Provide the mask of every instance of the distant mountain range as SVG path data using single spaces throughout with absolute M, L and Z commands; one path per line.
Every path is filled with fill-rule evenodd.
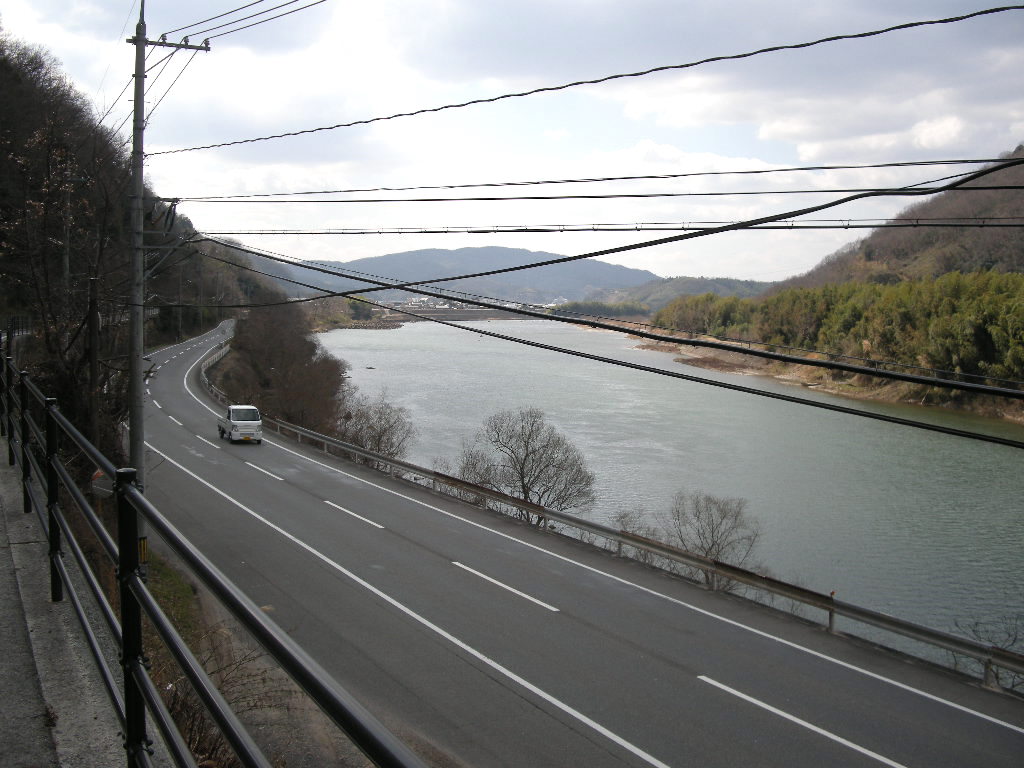
M 516 272 L 438 283 L 438 287 L 510 301 L 545 304 L 563 300 L 572 301 L 581 300 L 596 291 L 627 288 L 660 279 L 652 272 L 587 259 Z M 388 280 L 415 281 L 502 269 L 562 257 L 558 254 L 500 247 L 470 247 L 453 250 L 426 249 L 365 258 L 333 265 L 342 270 Z M 370 286 L 365 282 L 275 264 L 272 268 L 264 264 L 260 269 L 334 291 L 358 290 Z M 385 300 L 394 300 L 400 296 L 410 296 L 407 292 L 388 290 L 374 294 Z
M 637 301 L 657 309 L 680 295 L 710 293 L 745 297 L 758 294 L 772 284 L 724 278 L 660 277 L 649 271 L 624 267 L 590 259 L 586 259 L 533 269 L 439 283 L 440 287 L 507 301 L 542 304 L 564 301 L 592 300 L 610 302 Z M 388 280 L 414 281 L 507 268 L 562 257 L 553 253 L 491 246 L 454 249 L 425 249 L 366 258 L 335 264 L 337 269 Z M 335 291 L 359 290 L 370 285 L 359 281 L 296 268 L 252 256 L 261 271 Z M 376 297 L 390 301 L 409 296 L 407 292 L 387 290 L 376 293 Z M 281 283 L 282 288 L 292 296 L 312 295 L 313 291 Z

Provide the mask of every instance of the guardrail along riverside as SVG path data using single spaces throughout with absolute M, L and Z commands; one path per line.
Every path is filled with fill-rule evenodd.
M 834 597 L 766 576 L 641 536 L 526 502 L 520 499 L 411 463 L 386 457 L 345 442 L 263 414 L 263 424 L 282 436 L 317 446 L 326 454 L 352 459 L 357 458 L 370 465 L 409 482 L 430 486 L 433 490 L 482 504 L 494 503 L 498 511 L 513 509 L 532 515 L 543 521 L 554 521 L 575 532 L 577 539 L 582 534 L 596 538 L 592 543 L 615 549 L 621 555 L 626 555 L 623 546 L 651 554 L 656 557 L 742 584 L 756 591 L 782 597 L 825 612 L 824 626 L 832 633 L 836 633 L 835 620 L 838 615 L 978 662 L 984 686 L 996 690 L 1000 688 L 995 670 L 1000 668 L 1016 674 L 1024 674 L 1024 655 L 1009 650 L 938 630 L 839 600 Z M 206 371 L 231 350 L 228 342 L 223 342 L 202 362 L 199 378 L 207 392 L 220 403 L 227 404 L 232 401 L 210 381 Z
M 141 624 L 146 616 L 242 765 L 248 768 L 272 768 L 268 760 L 147 588 L 143 569 L 147 556 L 147 538 L 140 535 L 140 522 L 159 535 L 163 541 L 276 662 L 375 765 L 393 768 L 422 768 L 424 764 L 211 563 L 135 488 L 133 468 L 118 468 L 100 452 L 61 414 L 55 399 L 44 396 L 25 371 L 17 371 L 10 356 L 3 359 L 1 431 L 8 441 L 8 465 L 20 468 L 24 513 L 37 515 L 49 542 L 50 596 L 52 601 L 70 600 L 121 726 L 128 768 L 148 768 L 155 763 L 147 726 L 151 721 L 159 731 L 171 761 L 180 768 L 196 768 L 196 763 L 148 671 Z M 112 536 L 74 479 L 63 455 L 73 455 L 79 477 L 83 460 L 89 468 L 114 479 L 117 513 L 117 536 Z M 69 515 L 78 515 L 92 533 L 117 573 L 119 614 L 113 608 L 73 531 Z M 65 550 L 71 553 L 81 578 L 106 623 L 107 647 L 115 643 L 122 667 L 118 676 L 108 663 L 100 628 L 93 627 L 65 563 Z

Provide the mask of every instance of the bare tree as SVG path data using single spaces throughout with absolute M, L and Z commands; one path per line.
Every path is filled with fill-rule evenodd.
M 1024 613 L 999 615 L 989 620 L 955 620 L 955 626 L 959 631 L 977 641 L 1018 653 L 1024 652 Z M 1003 689 L 1018 692 L 1024 692 L 1024 674 L 995 667 L 993 671 L 996 683 Z M 960 654 L 952 653 L 954 669 L 964 669 L 974 672 L 981 665 L 976 661 Z
M 459 462 L 458 475 L 466 480 L 541 506 L 560 511 L 570 509 L 587 510 L 593 502 L 594 475 L 587 467 L 582 453 L 562 434 L 546 421 L 542 411 L 534 408 L 499 411 L 487 418 L 472 443 L 465 444 Z M 519 516 L 537 525 L 543 524 L 544 519 L 521 510 Z
M 401 459 L 405 454 L 409 442 L 416 433 L 409 417 L 408 410 L 403 407 L 395 405 L 388 400 L 386 391 L 381 391 L 375 399 L 353 392 L 346 397 L 348 409 L 339 423 L 339 435 L 342 439 L 355 444 L 365 449 L 393 459 Z
M 718 497 L 702 492 L 679 491 L 674 498 L 671 512 L 660 516 L 659 521 L 669 542 L 686 550 L 719 561 L 740 567 L 748 567 L 760 535 L 760 526 L 746 512 L 746 499 L 731 497 Z M 716 573 L 700 571 L 700 577 L 713 590 L 729 590 L 736 583 Z

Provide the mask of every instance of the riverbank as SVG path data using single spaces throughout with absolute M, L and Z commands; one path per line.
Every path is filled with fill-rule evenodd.
M 766 376 L 781 382 L 805 387 L 856 400 L 895 403 L 964 412 L 989 418 L 995 418 L 1024 425 L 1024 402 L 994 397 L 961 395 L 955 399 L 939 401 L 935 399 L 935 389 L 907 383 L 873 379 L 858 375 L 840 379 L 834 378 L 830 371 L 816 367 L 781 363 L 730 351 L 662 342 L 644 342 L 638 343 L 637 348 L 672 354 L 676 362 L 690 366 L 732 374 Z

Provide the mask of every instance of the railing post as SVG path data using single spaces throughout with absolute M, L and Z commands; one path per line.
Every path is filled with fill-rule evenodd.
M 50 585 L 51 601 L 58 602 L 63 601 L 63 586 L 56 560 L 61 557 L 61 529 L 57 522 L 56 513 L 59 497 L 59 481 L 56 465 L 58 449 L 58 438 L 57 423 L 54 414 L 56 407 L 56 399 L 48 396 L 45 400 L 46 469 L 48 530 L 49 541 Z
M 830 607 L 828 610 L 828 620 L 827 629 L 828 633 L 833 634 L 835 633 L 835 613 L 834 608 Z M 835 590 L 830 592 L 830 600 L 834 602 Z
M 989 689 L 997 691 L 1002 690 L 996 671 L 991 658 L 984 660 L 983 664 L 984 668 L 983 681 L 983 686 Z
M 22 479 L 23 501 L 23 512 L 27 514 L 33 510 L 29 490 L 31 474 L 31 467 L 29 456 L 30 432 L 28 428 L 28 402 L 27 371 L 21 370 L 19 374 L 19 393 L 20 411 L 19 418 L 20 440 L 22 456 Z
M 3 410 L 0 414 L 0 436 L 8 436 L 9 432 L 8 427 L 8 414 L 10 407 L 9 393 L 7 385 L 8 377 L 8 370 L 7 363 L 9 358 L 5 355 L 0 356 L 0 363 L 2 363 L 2 370 L 0 370 L 0 381 L 2 381 L 2 406 Z
M 127 498 L 127 491 L 134 483 L 137 475 L 135 468 L 123 468 L 116 471 L 116 481 L 118 528 L 118 575 L 120 599 L 122 638 L 121 661 L 123 672 L 125 719 L 125 745 L 128 768 L 134 768 L 139 764 L 135 757 L 148 749 L 148 741 L 146 737 L 145 706 L 143 695 L 136 684 L 132 669 L 134 664 L 143 662 L 141 607 L 130 587 L 130 579 L 139 573 L 139 549 L 137 512 Z
M 6 401 L 6 411 L 5 418 L 7 426 L 8 450 L 8 462 L 9 466 L 15 465 L 16 459 L 13 447 L 14 438 L 13 423 L 13 394 L 12 377 L 14 368 L 12 356 L 8 355 L 5 359 L 4 382 Z

